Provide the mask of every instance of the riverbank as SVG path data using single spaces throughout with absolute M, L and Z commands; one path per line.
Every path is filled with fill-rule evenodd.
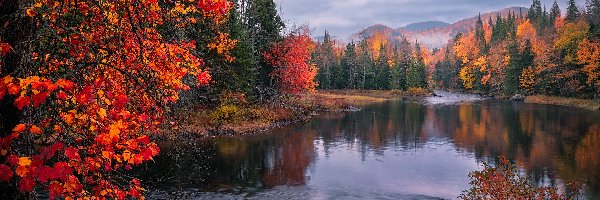
M 551 96 L 541 95 L 532 95 L 534 96 L 529 96 L 525 98 L 525 102 L 528 103 L 542 104 L 551 105 L 556 105 L 573 107 L 586 109 L 591 110 L 596 110 L 594 111 L 600 110 L 600 101 L 596 100 L 581 99 L 573 98 L 568 98 Z
M 258 105 L 250 104 L 227 104 L 212 108 L 204 106 L 191 106 L 180 108 L 174 111 L 173 118 L 166 126 L 160 136 L 172 139 L 177 138 L 182 134 L 199 136 L 228 135 L 242 135 L 260 132 L 276 127 L 309 119 L 320 112 L 337 112 L 356 111 L 369 104 L 378 103 L 401 98 L 418 100 L 429 95 L 429 93 L 422 91 L 384 91 L 362 90 L 326 90 L 314 93 L 302 94 L 297 96 L 284 98 L 265 104 Z

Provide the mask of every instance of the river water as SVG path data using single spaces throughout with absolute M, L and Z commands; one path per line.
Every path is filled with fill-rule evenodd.
M 589 111 L 564 107 L 479 99 L 464 96 L 453 98 L 451 93 L 441 93 L 441 97 L 430 98 L 423 102 L 394 101 L 368 106 L 357 112 L 324 113 L 306 122 L 274 129 L 259 135 L 192 139 L 162 143 L 160 155 L 152 162 L 136 170 L 135 176 L 141 179 L 149 191 L 149 199 L 402 199 L 454 199 L 464 190 L 469 189 L 469 172 L 481 169 L 481 162 L 494 163 L 499 155 L 505 155 L 537 184 L 562 187 L 565 182 L 576 181 L 583 183 L 585 192 L 589 198 L 600 198 L 600 112 Z

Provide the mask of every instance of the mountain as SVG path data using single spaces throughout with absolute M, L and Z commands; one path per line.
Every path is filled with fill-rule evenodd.
M 477 20 L 478 16 L 474 16 L 474 17 L 463 19 L 451 24 L 448 24 L 444 22 L 435 21 L 415 23 L 402 27 L 394 29 L 390 27 L 380 24 L 374 25 L 354 34 L 350 38 L 350 40 L 357 41 L 362 38 L 371 36 L 378 32 L 382 33 L 391 39 L 398 39 L 407 38 L 410 42 L 415 40 L 431 49 L 444 47 L 457 33 L 465 33 L 474 28 Z M 511 13 L 525 17 L 528 11 L 528 9 L 524 7 L 511 7 L 500 10 L 481 14 L 481 17 L 485 24 L 491 17 L 494 22 L 498 14 L 504 17 Z
M 442 28 L 447 26 L 451 24 L 445 22 L 439 21 L 429 21 L 427 22 L 421 22 L 410 24 L 404 27 L 400 28 L 406 31 L 423 31 L 435 28 Z

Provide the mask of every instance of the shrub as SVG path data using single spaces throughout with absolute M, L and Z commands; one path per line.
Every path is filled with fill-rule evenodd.
M 547 199 L 573 199 L 577 196 L 580 186 L 576 183 L 569 183 L 569 189 L 575 193 L 560 194 L 557 188 L 553 187 L 538 187 L 529 182 L 527 178 L 520 175 L 515 166 L 510 163 L 507 159 L 501 156 L 499 157 L 500 161 L 495 168 L 485 163 L 483 164 L 484 168 L 482 171 L 476 171 L 469 174 L 471 180 L 470 184 L 472 187 L 468 190 L 463 191 L 459 198 L 464 199 Z

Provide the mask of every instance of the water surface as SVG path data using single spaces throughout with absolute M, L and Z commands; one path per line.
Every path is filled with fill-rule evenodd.
M 600 113 L 572 108 L 501 101 L 431 102 L 425 104 L 396 101 L 369 106 L 357 112 L 347 113 L 324 113 L 307 122 L 274 129 L 260 135 L 215 138 L 163 143 L 161 153 L 153 163 L 145 165 L 136 176 L 141 178 L 150 191 L 149 198 L 230 199 L 250 198 L 305 199 L 453 199 L 469 187 L 468 172 L 479 169 L 482 161 L 494 163 L 498 155 L 503 155 L 515 162 L 520 169 L 539 184 L 561 186 L 566 182 L 575 181 L 585 184 L 585 191 L 590 198 L 600 198 Z

